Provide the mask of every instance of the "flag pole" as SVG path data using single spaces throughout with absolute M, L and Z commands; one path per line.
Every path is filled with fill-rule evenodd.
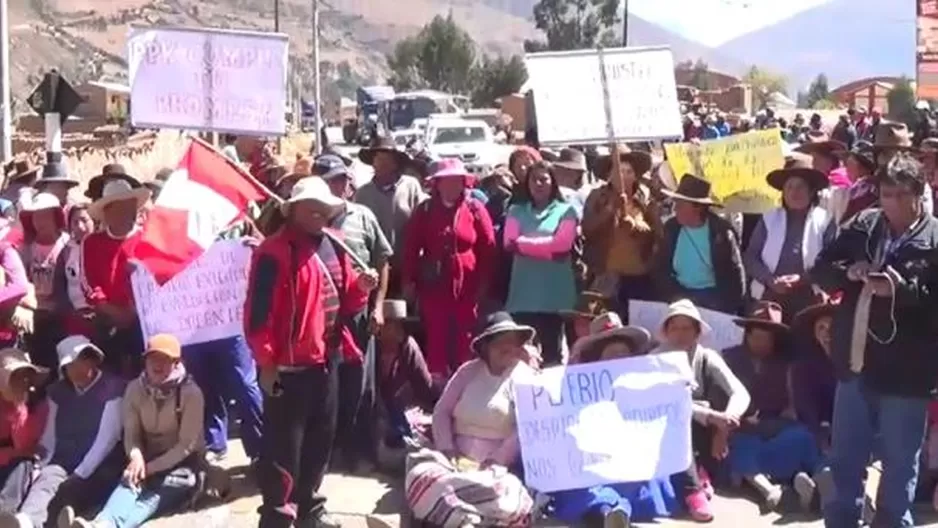
M 191 136 L 191 139 L 212 150 L 236 170 L 245 178 L 257 186 L 267 197 L 275 202 L 278 206 L 284 204 L 284 199 L 272 192 L 239 164 L 233 161 L 222 153 L 219 149 L 210 143 L 196 136 Z M 323 230 L 324 234 L 329 237 L 330 241 L 339 246 L 360 270 L 371 270 L 372 268 L 360 258 L 357 255 L 343 240 L 327 230 Z

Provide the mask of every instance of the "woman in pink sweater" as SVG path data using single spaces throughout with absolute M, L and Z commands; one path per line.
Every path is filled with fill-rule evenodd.
M 407 501 L 417 519 L 443 527 L 473 525 L 500 526 L 520 526 L 529 524 L 533 502 L 520 479 L 508 469 L 517 465 L 520 452 L 514 409 L 513 382 L 522 376 L 533 375 L 534 371 L 529 364 L 530 354 L 525 348 L 535 336 L 534 328 L 517 324 L 507 313 L 499 312 L 487 317 L 485 329 L 473 339 L 471 347 L 478 357 L 459 368 L 447 385 L 433 412 L 434 450 L 425 450 L 411 458 L 405 484 Z M 497 499 L 480 503 L 475 499 L 480 496 L 495 495 Z

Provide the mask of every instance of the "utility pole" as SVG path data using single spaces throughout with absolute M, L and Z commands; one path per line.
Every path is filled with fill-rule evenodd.
M 280 21 L 280 0 L 274 0 L 274 31 L 279 33 L 280 27 L 279 29 Z
M 319 155 L 322 151 L 322 131 L 321 98 L 320 59 L 320 21 L 319 0 L 312 0 L 313 21 L 312 59 L 314 71 L 314 95 L 316 104 L 315 109 L 315 128 L 316 140 L 314 144 L 316 145 L 315 154 Z
M 623 46 L 628 48 L 629 42 L 628 38 L 629 26 L 629 0 L 623 0 L 624 4 L 623 23 Z
M 5 163 L 13 158 L 12 145 L 12 124 L 9 47 L 10 45 L 8 0 L 0 0 L 0 113 L 0 148 L 0 162 Z

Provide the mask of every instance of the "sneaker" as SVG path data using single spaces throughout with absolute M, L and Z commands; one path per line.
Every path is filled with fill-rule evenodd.
M 56 523 L 57 528 L 72 528 L 76 523 L 77 517 L 74 508 L 70 506 L 66 506 L 60 510 Z M 76 528 L 81 527 L 79 523 Z
M 29 518 L 22 514 L 16 513 L 0 513 L 0 528 L 33 528 L 33 524 Z
M 629 515 L 625 511 L 620 508 L 614 508 L 605 515 L 603 522 L 603 528 L 630 528 L 631 524 Z
M 209 463 L 218 464 L 222 463 L 226 459 L 228 454 L 227 450 L 218 452 L 210 451 L 204 456 Z
M 685 504 L 688 510 L 689 515 L 695 522 L 702 523 L 712 522 L 714 518 L 710 503 L 705 494 L 701 489 L 688 495 L 685 499 Z
M 294 524 L 294 528 L 341 528 L 342 524 L 330 514 L 324 512 L 316 516 L 297 520 Z
M 779 485 L 773 485 L 768 491 L 768 492 L 764 498 L 763 506 L 766 511 L 771 512 L 777 511 L 783 496 L 783 488 Z
M 813 503 L 817 490 L 817 485 L 815 481 L 804 472 L 799 472 L 794 476 L 793 483 L 793 488 L 798 496 L 801 509 L 805 512 L 810 512 L 812 508 Z

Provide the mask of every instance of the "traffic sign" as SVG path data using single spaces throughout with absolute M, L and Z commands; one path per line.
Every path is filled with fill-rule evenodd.
M 53 69 L 45 75 L 42 81 L 29 97 L 27 101 L 31 108 L 43 116 L 47 113 L 58 113 L 62 122 L 72 115 L 79 105 L 85 102 L 85 98 L 75 91 L 69 82 L 60 75 L 58 71 Z

